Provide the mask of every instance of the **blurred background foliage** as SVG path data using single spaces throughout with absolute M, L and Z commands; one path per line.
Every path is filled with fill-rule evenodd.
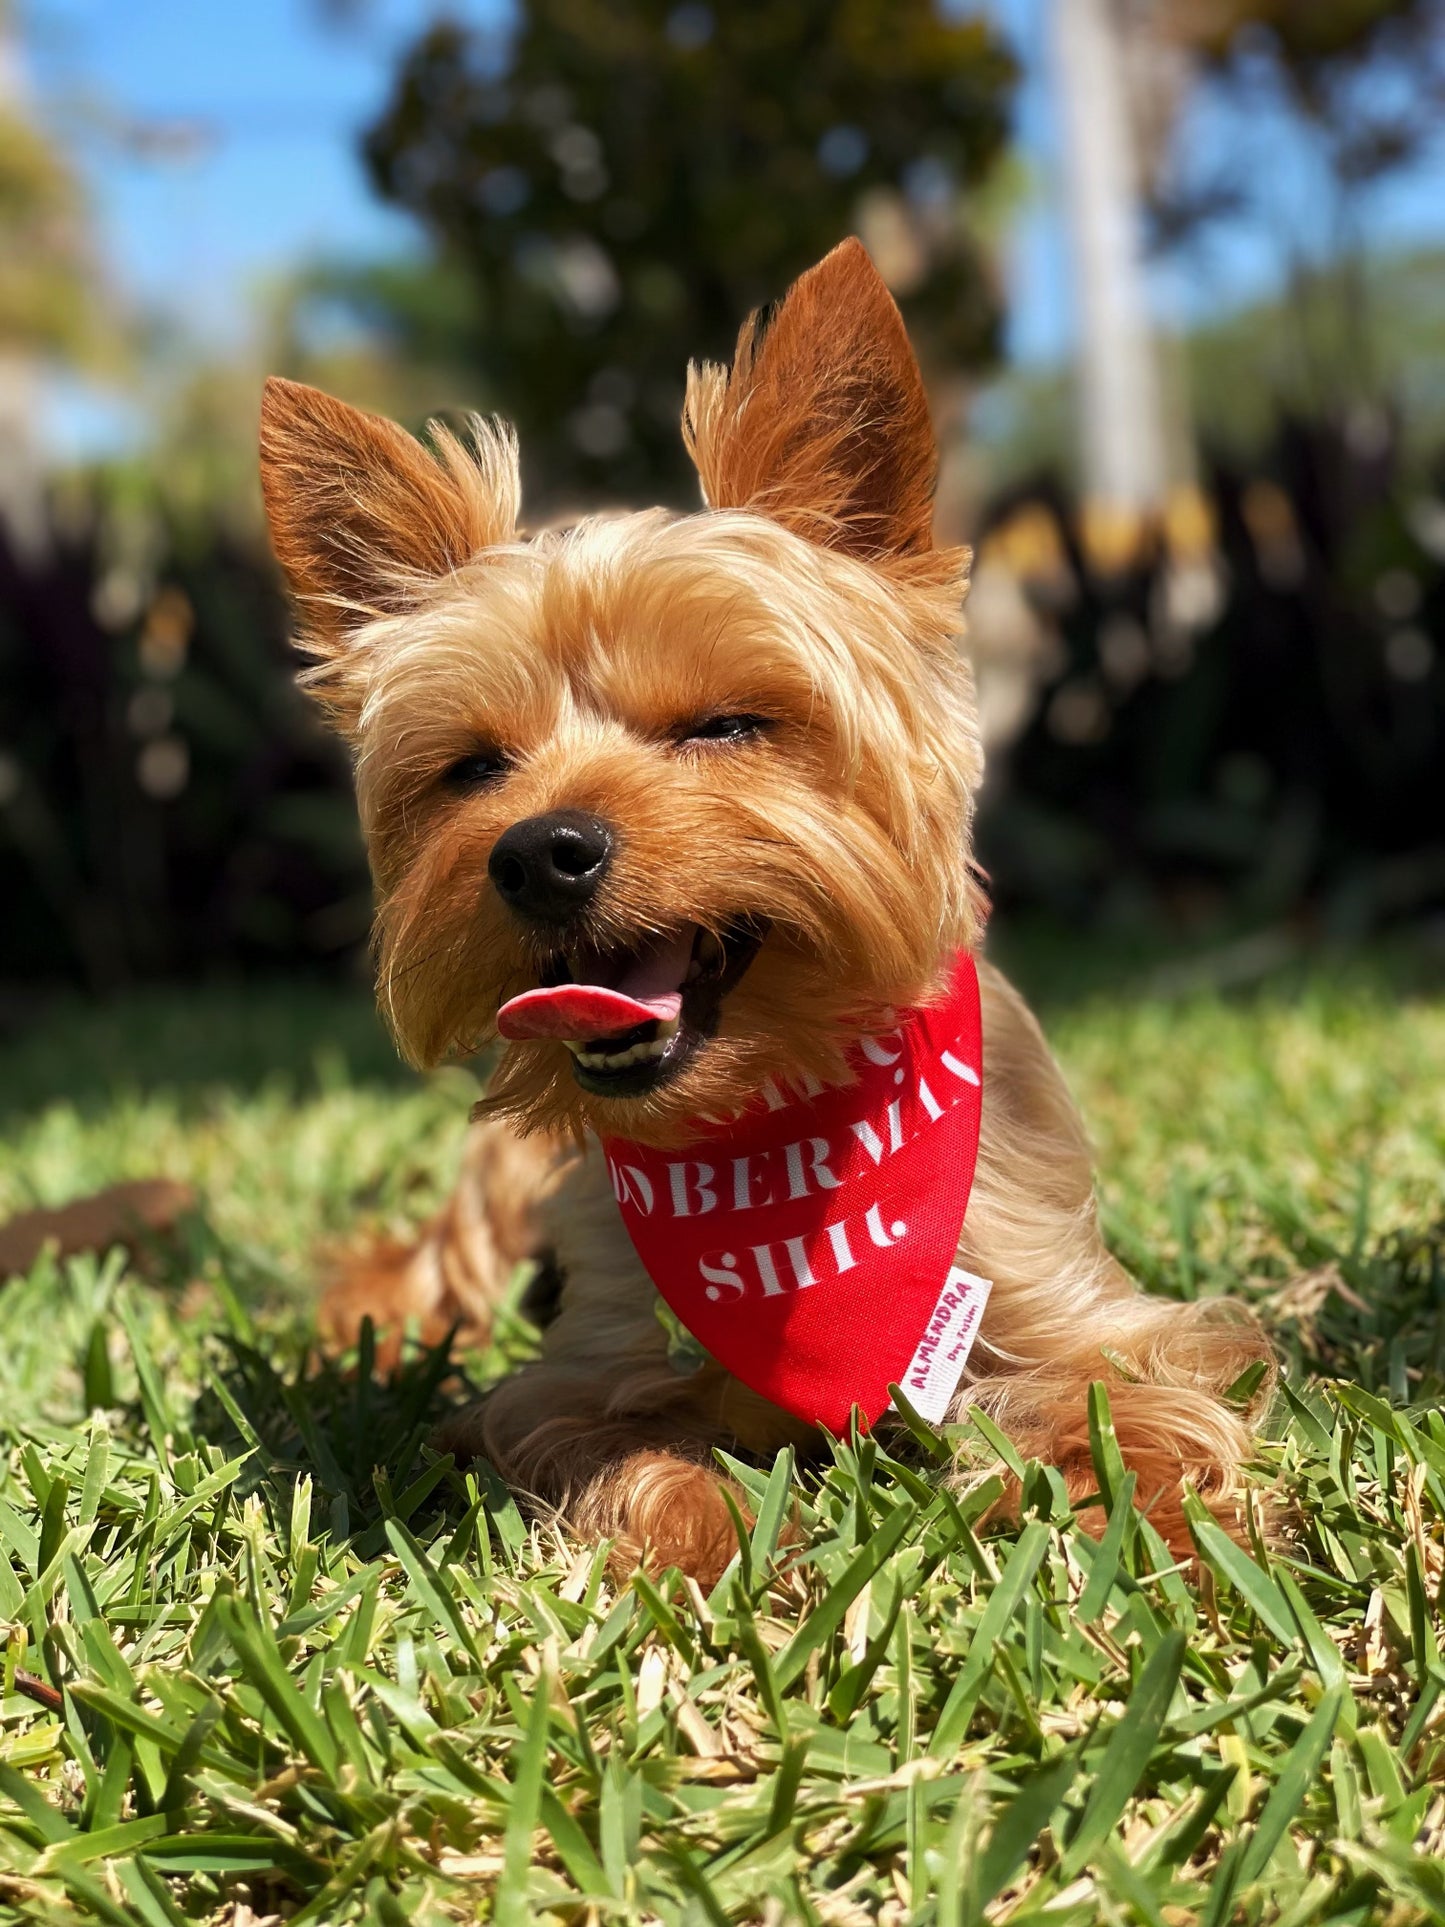
M 995 353 L 999 301 L 976 224 L 1006 139 L 1015 66 L 999 36 L 978 18 L 945 18 L 929 0 L 783 0 L 718 8 L 659 0 L 530 0 L 514 31 L 498 35 L 443 22 L 424 32 L 399 74 L 391 102 L 366 139 L 366 159 L 379 191 L 417 214 L 435 240 L 440 264 L 462 268 L 475 296 L 449 346 L 475 372 L 485 401 L 516 418 L 535 489 L 545 497 L 614 495 L 692 499 L 677 428 L 687 358 L 727 359 L 742 315 L 769 299 L 852 228 L 861 227 L 904 303 L 915 340 L 940 380 Z
M 1156 447 L 1132 494 L 1090 440 L 1089 385 L 1110 381 L 1110 344 L 1083 340 L 1074 366 L 1011 366 L 1003 356 L 1011 235 L 1037 187 L 1016 140 L 1021 58 L 996 9 L 923 0 L 752 0 L 714 9 L 690 0 L 526 0 L 504 16 L 418 19 L 354 157 L 381 199 L 413 220 L 416 245 L 381 259 L 319 254 L 260 293 L 244 335 L 205 349 L 116 297 L 62 126 L 4 78 L 24 21 L 0 21 L 0 868 L 0 986 L 88 986 L 262 969 L 355 969 L 369 905 L 344 761 L 293 690 L 284 616 L 258 515 L 253 443 L 260 374 L 274 368 L 420 427 L 437 409 L 495 408 L 520 424 L 533 518 L 605 500 L 691 502 L 676 424 L 688 355 L 727 356 L 740 317 L 848 231 L 861 233 L 900 299 L 924 362 L 944 450 L 939 525 L 978 548 L 970 622 L 992 764 L 981 837 L 1000 903 L 1058 926 L 1189 941 L 1248 932 L 1357 935 L 1445 909 L 1445 666 L 1445 246 L 1384 255 L 1370 243 L 1371 193 L 1427 152 L 1440 122 L 1445 26 L 1430 0 L 1056 0 L 1043 10 L 1113 63 L 1127 111 L 1128 248 L 1113 298 L 1249 229 L 1271 235 L 1279 272 L 1260 299 L 1166 326 L 1142 316 L 1154 387 L 1130 397 Z M 1279 178 L 1241 143 L 1193 141 L 1190 116 L 1203 95 L 1247 125 L 1264 99 L 1317 169 L 1329 245 L 1309 248 L 1292 232 Z M 123 447 L 59 462 L 47 448 L 32 398 L 56 367 L 124 390 L 144 425 Z M 1111 221 L 1104 117 L 1083 115 L 1083 145 L 1067 151 L 1086 308 L 1090 224 Z M 351 0 L 334 31 L 365 31 L 366 0 Z M 1062 115 L 1080 72 L 1055 69 Z

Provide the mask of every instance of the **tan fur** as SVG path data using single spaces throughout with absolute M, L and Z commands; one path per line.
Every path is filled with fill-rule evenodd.
M 500 1125 L 477 1125 L 468 1136 L 458 1180 L 446 1204 L 414 1240 L 377 1242 L 340 1253 L 333 1267 L 340 1275 L 322 1301 L 319 1321 L 322 1337 L 337 1348 L 356 1344 L 365 1318 L 382 1337 L 377 1356 L 385 1367 L 395 1360 L 404 1328 L 411 1326 L 422 1343 L 437 1343 L 454 1328 L 462 1344 L 485 1340 L 495 1304 L 521 1264 L 547 1250 L 540 1207 L 564 1168 L 551 1142 L 535 1137 L 522 1138 Z
M 341 1338 L 372 1319 L 480 1324 L 519 1257 L 549 1253 L 566 1282 L 539 1356 L 453 1425 L 450 1444 L 489 1456 L 522 1492 L 634 1556 L 712 1574 L 731 1552 L 734 1531 L 710 1458 L 719 1443 L 760 1453 L 814 1442 L 805 1428 L 711 1365 L 690 1379 L 671 1369 L 654 1294 L 626 1239 L 591 1138 L 600 1129 L 662 1145 L 684 1140 L 690 1118 L 746 1104 L 767 1074 L 839 1076 L 850 1041 L 894 1008 L 928 997 L 957 947 L 979 943 L 984 907 L 968 854 L 981 759 L 971 681 L 959 649 L 966 555 L 932 549 L 928 507 L 937 462 L 920 381 L 895 308 L 861 248 L 849 242 L 804 276 L 768 325 L 746 324 L 733 371 L 693 371 L 686 428 L 711 510 L 591 518 L 565 531 L 517 540 L 515 462 L 500 430 L 433 458 L 397 430 L 287 383 L 268 387 L 262 454 L 268 512 L 319 663 L 319 693 L 355 748 L 358 797 L 377 884 L 380 999 L 407 1056 L 424 1064 L 488 1041 L 500 1003 L 534 983 L 545 952 L 488 885 L 487 855 L 512 822 L 557 807 L 597 812 L 619 828 L 618 850 L 594 914 L 594 940 L 620 944 L 691 922 L 719 933 L 739 915 L 769 919 L 770 935 L 723 1007 L 719 1031 L 670 1086 L 631 1101 L 584 1096 L 561 1043 L 513 1044 L 497 1070 L 455 1199 L 412 1249 L 360 1265 L 328 1300 L 327 1324 Z M 985 1095 L 979 1164 L 959 1256 L 995 1285 L 960 1402 L 977 1401 L 1029 1452 L 1055 1462 L 1078 1497 L 1092 1490 L 1085 1399 L 1093 1378 L 1109 1381 L 1122 1448 L 1166 1537 L 1184 1545 L 1179 1481 L 1189 1476 L 1226 1515 L 1251 1424 L 1220 1395 L 1268 1345 L 1237 1307 L 1178 1305 L 1142 1297 L 1101 1243 L 1081 1123 L 1033 1019 L 1003 979 L 984 968 Z M 687 722 L 738 709 L 774 719 L 769 735 L 737 746 L 685 744 Z M 450 764 L 483 748 L 506 755 L 504 777 L 462 796 L 443 780 Z

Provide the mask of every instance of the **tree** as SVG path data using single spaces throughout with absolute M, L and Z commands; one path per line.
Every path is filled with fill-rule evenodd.
M 97 275 L 80 192 L 73 171 L 28 113 L 11 8 L 0 0 L 0 530 L 26 552 L 35 552 L 45 541 L 40 453 L 35 432 L 37 373 L 41 361 L 80 363 L 97 360 L 114 340 L 109 308 L 97 299 Z
M 1155 225 L 1166 244 L 1190 239 L 1217 219 L 1257 215 L 1263 231 L 1281 240 L 1296 312 L 1288 353 L 1312 366 L 1321 403 L 1365 404 L 1362 420 L 1378 413 L 1380 372 L 1367 255 L 1372 235 L 1370 191 L 1394 172 L 1415 163 L 1439 135 L 1445 96 L 1445 0 L 1161 0 L 1164 28 L 1221 93 L 1234 96 L 1245 117 L 1285 113 L 1302 137 L 1302 153 L 1314 159 L 1317 197 L 1326 220 L 1301 221 L 1296 170 L 1258 167 L 1246 145 L 1204 176 L 1186 166 L 1155 181 Z M 1324 284 L 1335 294 L 1340 313 L 1335 335 L 1343 351 L 1320 362 L 1306 318 Z
M 519 422 L 531 481 L 550 497 L 610 493 L 681 498 L 692 490 L 676 433 L 686 359 L 729 354 L 740 319 L 851 230 L 861 226 L 929 361 L 945 367 L 987 359 L 997 348 L 997 301 L 968 203 L 1004 149 L 1016 67 L 1000 39 L 982 19 L 944 18 L 928 0 L 731 0 L 715 9 L 691 0 L 526 0 L 515 28 L 502 36 L 443 22 L 425 32 L 404 59 L 390 103 L 366 139 L 366 157 L 381 193 L 418 214 L 438 243 L 443 264 L 465 267 L 476 295 L 468 357 L 482 377 L 483 399 Z
M 1391 41 L 1404 37 L 1419 47 L 1439 34 L 1439 0 L 1171 0 L 1165 10 L 1178 34 L 1213 59 L 1228 59 L 1237 53 L 1241 34 L 1263 33 L 1303 87 L 1322 81 L 1345 64 L 1375 57 Z
M 1438 134 L 1445 95 L 1445 0 L 1166 0 L 1162 10 L 1164 29 L 1225 84 L 1245 89 L 1270 83 L 1321 143 L 1325 159 L 1342 192 L 1367 185 L 1415 158 Z
M 1417 154 L 1437 130 L 1445 72 L 1445 0 L 1053 0 L 1051 15 L 1065 159 L 1064 197 L 1074 246 L 1080 322 L 1079 370 L 1086 521 L 1101 557 L 1129 554 L 1142 516 L 1159 509 L 1169 484 L 1186 483 L 1191 463 L 1181 433 L 1189 412 L 1178 355 L 1161 354 L 1151 325 L 1144 273 L 1145 214 L 1156 246 L 1167 249 L 1196 238 L 1213 222 L 1259 212 L 1286 242 L 1297 313 L 1290 355 L 1310 361 L 1302 320 L 1320 307 L 1297 220 L 1277 199 L 1280 173 L 1232 150 L 1203 173 L 1175 138 L 1182 111 L 1203 78 L 1245 102 L 1260 93 L 1289 113 L 1325 166 L 1334 216 L 1328 247 L 1335 268 L 1330 281 L 1343 309 L 1348 373 L 1332 370 L 1322 389 L 1369 391 L 1373 364 L 1360 251 L 1359 191 Z
M 1120 566 L 1133 559 L 1146 520 L 1162 511 L 1168 484 L 1162 387 L 1145 280 L 1139 196 L 1141 187 L 1136 122 L 1125 55 L 1126 31 L 1138 38 L 1153 31 L 1148 8 L 1126 8 L 1114 0 L 1053 0 L 1052 23 L 1064 160 L 1064 198 L 1073 250 L 1079 326 L 1078 368 L 1085 532 L 1092 559 L 1104 566 Z

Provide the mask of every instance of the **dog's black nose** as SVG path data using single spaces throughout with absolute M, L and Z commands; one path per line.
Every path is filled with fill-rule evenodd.
M 584 811 L 562 810 L 524 819 L 507 829 L 494 845 L 489 861 L 489 873 L 501 897 L 520 914 L 539 922 L 564 923 L 588 905 L 607 873 L 614 846 L 613 832 L 602 820 Z

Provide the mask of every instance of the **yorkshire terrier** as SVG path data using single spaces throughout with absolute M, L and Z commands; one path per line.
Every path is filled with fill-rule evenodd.
M 1077 1501 L 1093 1494 L 1087 1392 L 1103 1379 L 1138 1499 L 1171 1544 L 1185 1550 L 1184 1480 L 1226 1517 L 1273 1372 L 1266 1338 L 1239 1306 L 1144 1297 L 1101 1241 L 1082 1122 L 1031 1013 L 980 950 L 986 907 L 970 844 L 982 763 L 972 679 L 961 648 L 968 551 L 934 546 L 935 445 L 921 376 L 896 306 L 860 243 L 848 240 L 743 327 L 732 367 L 692 366 L 681 428 L 706 504 L 698 513 L 618 512 L 521 537 L 517 443 L 506 427 L 475 421 L 465 442 L 435 426 L 430 452 L 392 424 L 282 379 L 266 384 L 260 443 L 265 509 L 311 663 L 303 678 L 350 748 L 376 891 L 379 1000 L 404 1055 L 421 1067 L 504 1040 L 452 1200 L 413 1247 L 372 1254 L 332 1290 L 325 1322 L 343 1340 L 361 1326 L 480 1329 L 521 1262 L 536 1260 L 540 1354 L 459 1416 L 444 1441 L 459 1457 L 485 1455 L 524 1498 L 634 1559 L 716 1574 L 736 1546 L 714 1447 L 764 1456 L 882 1416 L 901 1394 L 927 1420 L 986 1412 L 1023 1452 L 1057 1466 Z

